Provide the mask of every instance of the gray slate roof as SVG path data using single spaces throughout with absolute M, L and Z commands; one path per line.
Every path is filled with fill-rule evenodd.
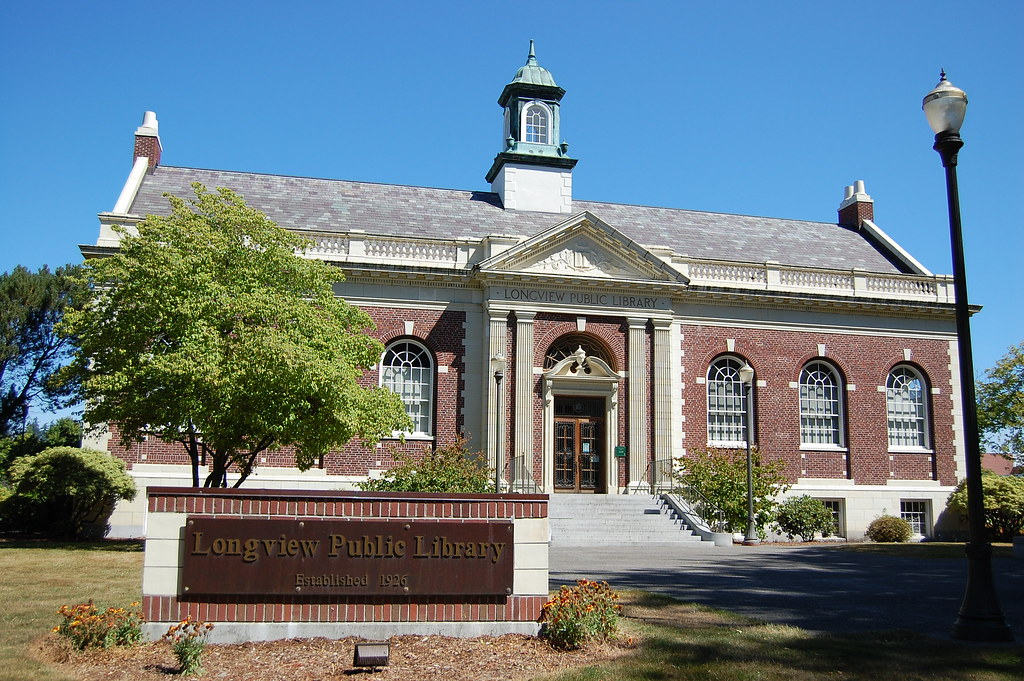
M 503 211 L 498 194 L 492 193 L 165 166 L 160 166 L 147 175 L 129 212 L 140 215 L 169 213 L 165 193 L 187 198 L 193 195 L 189 184 L 197 181 L 209 187 L 228 187 L 287 229 L 338 232 L 360 229 L 370 234 L 431 238 L 479 238 L 499 234 L 529 237 L 569 217 L 561 214 Z M 896 273 L 901 271 L 880 249 L 858 232 L 835 224 L 576 200 L 572 201 L 574 212 L 589 211 L 642 246 L 662 246 L 695 258 L 755 262 L 776 261 L 784 265 L 846 269 L 860 268 L 871 272 Z

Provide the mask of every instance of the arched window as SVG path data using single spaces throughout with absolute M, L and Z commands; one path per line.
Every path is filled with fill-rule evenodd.
M 808 445 L 843 446 L 842 383 L 837 373 L 829 364 L 819 361 L 814 361 L 805 366 L 800 375 L 800 420 L 801 444 Z
M 744 386 L 740 380 L 740 369 L 744 363 L 733 357 L 723 357 L 712 363 L 707 373 L 707 400 L 708 444 L 715 446 L 745 447 L 747 440 L 747 400 Z
M 925 383 L 921 375 L 910 366 L 898 366 L 889 373 L 886 385 L 886 395 L 889 447 L 928 448 L 927 410 Z
M 602 343 L 592 336 L 582 333 L 570 333 L 556 339 L 549 348 L 545 355 L 544 366 L 545 371 L 549 370 L 565 358 L 574 355 L 577 349 L 582 347 L 587 356 L 593 356 L 602 359 L 614 370 L 615 363 L 608 350 Z
M 550 117 L 549 113 L 545 107 L 536 103 L 527 106 L 523 114 L 524 131 L 523 132 L 524 141 L 534 143 L 545 144 L 549 144 L 549 133 Z
M 430 354 L 421 344 L 403 339 L 388 346 L 381 361 L 380 384 L 390 389 L 399 395 L 404 404 L 406 412 L 413 421 L 413 427 L 410 433 L 416 435 L 432 435 L 432 427 L 434 380 L 433 362 Z

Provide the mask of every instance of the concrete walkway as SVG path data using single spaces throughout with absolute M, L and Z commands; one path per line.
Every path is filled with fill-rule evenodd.
M 672 543 L 642 546 L 598 547 L 550 547 L 551 589 L 574 582 L 579 578 L 606 580 L 617 589 L 642 589 L 772 622 L 791 625 L 813 631 L 834 632 L 904 629 L 948 639 L 963 597 L 967 573 L 966 559 L 913 559 L 857 553 L 828 545 L 796 546 L 767 544 L 755 547 L 731 546 L 696 552 Z M 1024 560 L 1017 558 L 994 558 L 993 565 L 996 587 L 1003 614 L 1019 643 L 1024 642 Z

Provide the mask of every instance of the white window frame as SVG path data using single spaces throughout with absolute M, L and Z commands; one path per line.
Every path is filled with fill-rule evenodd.
M 798 385 L 799 393 L 800 441 L 801 449 L 812 449 L 845 450 L 845 386 L 837 369 L 829 363 L 821 360 L 812 360 L 801 369 Z M 826 375 L 831 378 L 830 384 L 826 384 L 816 377 L 814 382 L 806 380 L 814 374 Z M 819 394 L 811 394 L 812 389 Z M 826 439 L 825 434 L 831 435 Z
M 747 393 L 739 377 L 739 370 L 744 364 L 743 360 L 734 356 L 723 356 L 716 359 L 710 364 L 706 375 L 707 421 L 707 433 L 708 445 L 715 447 L 745 448 L 747 444 Z M 739 437 L 726 437 L 731 434 Z
M 423 344 L 411 339 L 404 338 L 388 343 L 379 365 L 379 384 L 398 394 L 404 404 L 406 413 L 413 419 L 413 429 L 403 435 L 419 438 L 429 438 L 433 436 L 434 397 L 436 380 L 435 363 L 432 353 Z M 391 364 L 384 364 L 390 358 L 400 360 Z
M 846 529 L 845 506 L 845 499 L 839 498 L 821 498 L 820 500 L 832 513 L 836 525 L 834 533 L 834 536 L 845 538 L 847 535 Z
M 931 504 L 930 500 L 924 499 L 900 499 L 900 517 L 907 521 L 911 527 L 911 531 L 914 536 L 929 536 L 931 517 Z
M 888 447 L 890 451 L 930 451 L 930 421 L 929 417 L 928 384 L 922 373 L 912 366 L 902 364 L 896 366 L 888 373 L 885 386 Z M 914 438 L 906 437 L 908 433 L 914 433 Z M 902 381 L 910 376 L 909 382 Z M 897 385 L 897 381 L 901 381 L 902 385 Z M 912 384 L 916 382 L 916 389 Z
M 550 107 L 543 102 L 535 100 L 524 106 L 521 113 L 520 128 L 520 140 L 528 143 L 549 145 L 553 144 L 552 140 L 553 126 L 553 113 Z M 535 107 L 541 109 L 545 119 L 543 132 L 545 141 L 530 140 L 529 136 L 529 131 L 531 127 L 529 120 L 530 113 Z

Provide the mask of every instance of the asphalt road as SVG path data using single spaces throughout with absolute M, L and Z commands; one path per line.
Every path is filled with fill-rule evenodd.
M 967 559 L 915 559 L 858 553 L 827 545 L 798 546 L 776 545 L 718 547 L 659 544 L 643 546 L 600 547 L 550 546 L 550 572 L 552 589 L 585 578 L 609 581 L 613 588 L 648 590 L 767 621 L 795 626 L 812 631 L 841 632 L 876 630 L 908 630 L 948 639 L 963 598 L 967 573 Z M 997 594 L 1004 618 L 1013 631 L 1017 642 L 1024 642 L 1024 558 L 994 558 L 993 570 Z

